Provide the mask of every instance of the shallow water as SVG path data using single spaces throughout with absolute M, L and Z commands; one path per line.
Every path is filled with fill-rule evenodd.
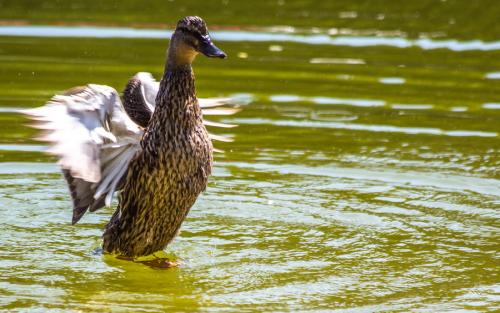
M 261 26 L 229 31 L 222 26 L 213 34 L 218 45 L 231 56 L 227 61 L 198 58 L 195 64 L 199 96 L 233 96 L 245 105 L 238 115 L 218 118 L 241 126 L 221 131 L 234 136 L 236 142 L 215 144 L 226 152 L 216 155 L 215 173 L 206 192 L 198 199 L 175 242 L 165 252 L 183 262 L 179 269 L 160 270 L 98 254 L 101 233 L 114 208 L 108 208 L 85 216 L 79 224 L 71 226 L 71 201 L 54 159 L 43 154 L 44 146 L 30 139 L 34 134 L 17 110 L 41 105 L 57 92 L 90 82 L 111 85 L 121 91 L 128 78 L 138 71 L 151 71 L 158 79 L 161 74 L 167 40 L 146 35 L 149 30 L 137 30 L 135 38 L 108 38 L 124 36 L 97 36 L 110 30 L 95 27 L 74 39 L 82 28 L 53 28 L 67 33 L 62 38 L 45 32 L 42 38 L 25 27 L 0 27 L 0 99 L 0 309 L 17 311 L 155 311 L 448 312 L 482 312 L 500 310 L 499 244 L 500 192 L 500 54 L 498 34 L 485 17 L 481 37 L 470 23 L 458 38 L 452 29 L 429 43 L 448 43 L 432 49 L 417 44 L 419 40 L 405 34 L 428 30 L 429 25 L 413 24 L 390 29 L 409 12 L 397 14 L 386 20 L 375 19 L 370 28 L 386 31 L 381 35 L 365 33 L 366 17 L 374 12 L 354 9 L 335 11 L 337 19 L 353 21 L 350 35 L 327 33 L 332 28 L 316 19 L 320 8 L 311 8 L 311 25 L 320 26 L 326 33 L 306 29 L 290 32 L 264 14 Z M 50 16 L 50 6 L 39 16 Z M 10 6 L 12 19 L 19 12 Z M 313 42 L 317 35 L 328 41 Z M 116 26 L 117 33 L 130 31 Z

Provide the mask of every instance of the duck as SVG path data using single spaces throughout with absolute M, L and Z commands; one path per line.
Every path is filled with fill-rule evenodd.
M 44 131 L 38 139 L 52 143 L 48 152 L 57 156 L 73 202 L 72 224 L 77 223 L 87 211 L 93 212 L 111 204 L 115 193 L 119 193 L 117 207 L 105 227 L 102 237 L 102 248 L 105 252 L 123 257 L 134 258 L 150 255 L 166 248 L 179 232 L 181 225 L 199 196 L 207 187 L 208 179 L 212 171 L 214 147 L 211 140 L 231 141 L 230 138 L 209 133 L 206 126 L 231 127 L 236 126 L 204 120 L 204 115 L 229 115 L 238 112 L 238 107 L 228 107 L 228 98 L 197 99 L 192 63 L 200 53 L 206 57 L 223 59 L 228 56 L 213 43 L 204 20 L 197 16 L 188 16 L 179 20 L 170 40 L 162 78 L 158 83 L 150 73 L 142 72 L 135 75 L 129 80 L 123 92 L 123 102 L 114 87 L 94 84 L 73 88 L 60 95 L 56 95 L 42 107 L 24 111 L 27 116 L 36 122 L 32 126 Z

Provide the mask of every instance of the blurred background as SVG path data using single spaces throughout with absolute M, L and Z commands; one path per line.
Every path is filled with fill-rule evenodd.
M 500 6 L 497 0 L 337 1 L 276 0 L 268 1 L 52 1 L 0 1 L 0 309 L 16 311 L 139 311 L 176 311 L 425 312 L 482 312 L 500 310 L 499 236 L 500 178 Z M 95 253 L 103 228 L 114 208 L 86 215 L 78 225 L 71 227 L 71 200 L 54 158 L 44 154 L 45 146 L 33 140 L 34 133 L 18 110 L 43 105 L 52 96 L 74 86 L 90 83 L 109 85 L 121 91 L 129 78 L 139 71 L 151 72 L 157 79 L 161 78 L 169 36 L 178 19 L 189 14 L 204 17 L 215 43 L 229 55 L 227 61 L 198 57 L 194 65 L 199 97 L 235 97 L 243 109 L 238 115 L 218 118 L 223 122 L 239 124 L 238 128 L 221 131 L 236 141 L 215 145 L 226 152 L 216 155 L 215 173 L 206 192 L 198 199 L 175 242 L 166 249 L 167 254 L 182 261 L 184 267 L 162 271 Z

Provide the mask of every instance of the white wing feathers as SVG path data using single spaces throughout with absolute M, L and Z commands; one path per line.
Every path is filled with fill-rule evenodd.
M 141 93 L 147 106 L 152 113 L 155 109 L 155 99 L 157 94 L 159 90 L 159 82 L 156 81 L 150 73 L 144 72 L 139 72 L 133 77 L 141 82 Z
M 160 83 L 156 81 L 150 73 L 144 72 L 138 72 L 128 83 L 127 87 L 134 87 L 134 84 L 141 87 L 137 89 L 131 88 L 126 88 L 125 93 L 130 96 L 125 98 L 125 109 L 131 117 L 144 114 L 147 115 L 151 115 L 155 109 L 155 102 L 156 96 L 160 87 Z M 198 103 L 203 111 L 203 115 L 231 115 L 240 111 L 240 108 L 230 107 L 221 107 L 231 104 L 235 104 L 233 99 L 229 98 L 198 98 Z M 235 125 L 214 122 L 204 119 L 203 123 L 208 126 L 227 128 L 235 127 Z M 212 140 L 231 141 L 231 139 L 221 136 L 217 136 L 213 135 Z M 142 120 L 136 119 L 138 123 Z M 148 110 L 150 112 L 144 112 L 144 110 Z M 131 101 L 135 98 L 135 102 Z
M 78 87 L 69 91 L 64 95 L 55 95 L 44 107 L 24 111 L 29 117 L 37 122 L 34 126 L 46 132 L 38 139 L 52 143 L 48 152 L 59 156 L 59 163 L 66 175 L 74 201 L 75 209 L 83 210 L 80 216 L 89 208 L 93 211 L 105 204 L 110 205 L 114 193 L 131 160 L 140 149 L 139 143 L 143 132 L 136 124 L 131 121 L 124 110 L 118 94 L 115 89 L 107 86 L 97 85 L 88 85 L 84 87 Z M 104 197 L 105 203 L 98 201 Z
M 115 191 L 120 190 L 130 162 L 141 151 L 140 143 L 145 127 L 155 108 L 155 98 L 160 86 L 149 73 L 142 72 L 137 74 L 130 80 L 124 93 L 125 102 L 123 105 L 116 90 L 107 86 L 90 84 L 86 86 L 73 88 L 63 95 L 56 95 L 43 107 L 22 111 L 30 118 L 36 122 L 33 126 L 44 131 L 38 139 L 51 143 L 48 152 L 57 155 L 73 199 L 73 224 L 77 222 L 87 210 L 94 211 L 104 206 L 110 206 Z M 209 115 L 225 115 L 237 113 L 240 109 L 220 107 L 231 102 L 231 99 L 222 98 L 198 99 L 203 113 Z M 205 125 L 217 127 L 234 127 L 235 125 L 213 122 L 204 120 Z M 230 137 L 209 134 L 212 140 L 231 141 Z
M 155 99 L 157 94 L 159 90 L 159 84 L 150 73 L 146 72 L 138 72 L 132 79 L 140 80 L 141 86 L 141 93 L 148 107 L 152 111 L 154 111 L 155 105 Z M 198 101 L 201 108 L 218 107 L 229 103 L 233 100 L 230 98 L 199 98 Z

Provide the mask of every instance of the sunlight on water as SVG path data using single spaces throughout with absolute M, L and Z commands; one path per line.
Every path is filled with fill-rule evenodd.
M 490 72 L 492 73 L 488 73 L 484 76 L 488 79 L 500 79 L 500 72 Z
M 340 129 L 377 132 L 391 132 L 409 134 L 441 135 L 446 136 L 472 137 L 476 136 L 481 137 L 497 137 L 499 133 L 493 132 L 472 131 L 462 130 L 453 130 L 448 131 L 436 128 L 410 127 L 400 127 L 385 125 L 367 125 L 351 123 L 326 122 L 306 121 L 280 120 L 252 119 L 247 119 L 237 118 L 235 119 L 227 120 L 227 122 L 241 124 L 260 125 L 258 124 L 267 125 L 265 124 L 280 126 L 303 127 Z
M 481 106 L 485 109 L 500 109 L 500 103 L 485 103 Z
M 328 97 L 303 97 L 295 95 L 274 95 L 270 97 L 270 101 L 279 102 L 292 102 L 307 101 L 312 102 L 318 104 L 331 104 L 346 105 L 363 107 L 367 107 L 384 106 L 386 102 L 379 100 L 357 99 L 344 99 Z
M 404 78 L 396 77 L 386 77 L 378 79 L 380 80 L 378 81 L 383 84 L 392 84 L 394 85 L 403 84 L 405 83 L 405 79 Z
M 425 110 L 432 109 L 434 106 L 430 104 L 393 104 L 390 106 L 394 109 L 409 110 Z
M 485 51 L 496 50 L 500 50 L 500 41 L 490 42 L 484 42 L 479 40 L 469 41 L 424 39 L 411 40 L 404 38 L 352 36 L 344 36 L 332 37 L 328 35 L 317 35 L 313 34 L 307 35 L 273 33 L 241 31 L 227 31 L 221 30 L 212 32 L 213 37 L 220 41 L 248 41 L 267 42 L 271 41 L 280 42 L 291 42 L 316 45 L 326 45 L 360 47 L 387 46 L 402 48 L 416 47 L 427 50 L 430 49 L 449 49 L 455 51 L 461 51 L 480 50 Z M 57 37 L 79 37 L 102 38 L 154 38 L 158 39 L 167 38 L 171 35 L 171 31 L 148 29 L 140 29 L 109 27 L 79 27 L 57 26 L 0 26 L 0 36 Z

